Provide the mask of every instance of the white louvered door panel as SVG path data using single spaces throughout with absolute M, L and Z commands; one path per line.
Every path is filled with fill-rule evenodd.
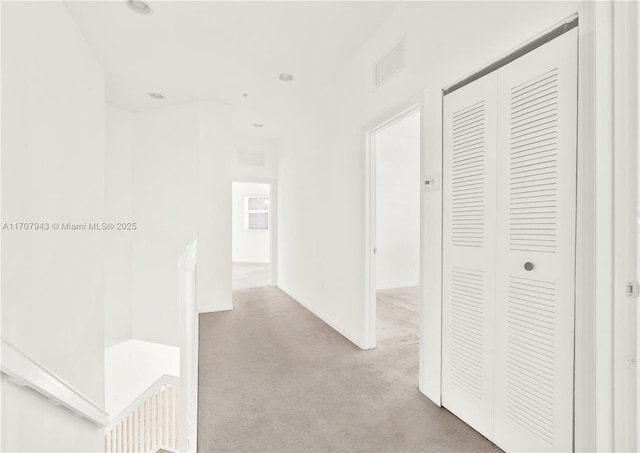
M 497 246 L 496 285 L 495 394 L 494 442 L 507 451 L 571 451 L 573 447 L 574 298 L 576 205 L 577 64 L 577 29 L 573 29 L 498 70 Z M 524 263 L 531 263 L 534 268 L 527 270 Z
M 491 437 L 493 428 L 493 368 L 495 248 L 495 177 L 497 79 L 495 72 L 444 97 L 443 198 L 443 313 L 442 404 L 487 437 Z

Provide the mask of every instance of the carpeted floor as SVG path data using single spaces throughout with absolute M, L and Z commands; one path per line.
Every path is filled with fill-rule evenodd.
M 499 451 L 496 447 L 446 410 L 437 407 L 417 390 L 418 363 L 418 345 L 411 334 L 401 333 L 395 340 L 388 334 L 374 350 L 362 351 L 276 287 L 234 291 L 234 311 L 200 315 L 200 326 L 198 452 L 368 452 Z M 407 304 L 385 291 L 378 297 L 379 335 L 386 322 L 388 328 L 394 321 L 388 320 L 395 304 Z M 407 315 L 393 314 L 400 319 Z
M 386 290 L 381 290 L 377 291 L 376 303 L 377 315 L 377 343 L 378 347 L 389 345 L 391 343 L 417 344 L 419 340 L 419 287 L 409 287 Z

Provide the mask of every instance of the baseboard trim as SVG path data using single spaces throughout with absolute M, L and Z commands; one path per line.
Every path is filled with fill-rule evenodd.
M 270 261 L 232 261 L 232 264 L 270 264 Z
M 399 283 L 390 285 L 386 285 L 381 287 L 376 288 L 376 291 L 386 290 L 391 289 L 395 289 L 409 287 L 416 287 L 420 286 L 420 282 L 402 282 L 404 283 Z
M 299 297 L 294 293 L 288 289 L 279 285 L 278 286 L 279 289 L 299 303 L 313 314 L 324 322 L 330 327 L 361 349 L 365 350 L 364 343 L 354 334 L 349 330 L 345 328 L 333 319 L 321 311 L 314 307 L 307 301 Z
M 205 309 L 201 309 L 197 310 L 197 313 L 200 314 L 217 312 L 228 311 L 233 310 L 233 304 L 234 303 L 230 302 L 229 303 L 217 306 L 211 307 L 206 307 Z

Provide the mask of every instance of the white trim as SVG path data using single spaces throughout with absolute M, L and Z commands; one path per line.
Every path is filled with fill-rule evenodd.
M 357 346 L 362 349 L 367 349 L 357 336 L 352 332 L 321 311 L 312 306 L 310 303 L 298 297 L 288 289 L 278 286 L 282 291 L 324 322 L 330 327 L 346 338 L 348 340 Z
M 629 153 L 634 153 L 635 165 L 630 170 L 634 176 L 635 194 L 633 195 L 636 203 L 640 203 L 640 183 L 639 179 L 640 169 L 640 130 L 633 128 L 633 124 L 637 125 L 640 121 L 640 110 L 637 101 L 640 96 L 640 62 L 638 58 L 640 51 L 640 6 L 634 2 L 631 13 L 628 17 L 632 42 L 630 53 L 635 52 L 635 58 L 629 71 L 628 83 L 635 83 L 635 90 L 631 87 L 632 99 L 636 99 L 635 111 L 631 112 L 631 117 L 627 119 L 627 124 L 632 125 L 629 129 Z M 636 389 L 635 400 L 636 409 L 635 420 L 635 450 L 640 449 L 640 373 L 637 366 L 637 354 L 640 349 L 640 311 L 637 306 L 638 301 L 636 301 L 635 333 L 636 337 L 635 352 Z M 632 247 L 635 255 L 635 263 L 629 263 L 634 272 L 629 269 L 629 274 L 633 275 L 633 280 L 640 281 L 639 274 L 640 268 L 639 264 L 640 255 L 638 247 L 640 243 L 640 228 L 638 228 L 638 204 L 634 208 L 633 221 L 636 239 L 627 246 Z
M 234 309 L 233 303 L 231 302 L 228 302 L 207 308 L 207 310 L 205 311 L 198 311 L 198 314 L 209 313 L 214 313 L 218 312 L 229 311 Z
M 458 89 L 486 75 L 494 72 L 525 54 L 530 52 L 574 28 L 578 25 L 578 15 L 577 11 L 562 21 L 554 25 L 502 55 L 442 89 L 444 95 L 449 94 Z
M 278 220 L 277 211 L 278 208 L 277 203 L 277 182 L 274 180 L 270 182 L 270 252 L 270 268 L 271 272 L 270 281 L 270 285 L 276 286 L 278 281 L 278 243 L 277 224 Z
M 600 451 L 614 451 L 614 364 L 613 275 L 614 233 L 613 229 L 614 185 L 613 151 L 614 147 L 613 136 L 613 4 L 609 2 L 595 2 L 593 8 L 593 21 L 595 40 L 593 44 L 594 84 L 593 94 L 594 132 L 589 138 L 595 142 L 594 165 L 590 170 L 593 175 L 596 189 L 591 200 L 583 201 L 595 203 L 592 220 L 595 226 L 595 233 L 593 238 L 594 258 L 594 273 L 590 277 L 594 278 L 595 286 L 594 314 L 595 326 L 592 337 L 586 336 L 590 332 L 585 332 L 586 339 L 594 338 L 595 355 L 594 359 L 595 371 L 595 450 Z
M 164 452 L 173 453 L 180 453 L 179 450 L 176 450 L 171 448 L 160 446 L 156 446 L 154 450 L 151 451 L 154 453 L 160 453 Z
M 364 236 L 364 275 L 365 279 L 364 284 L 364 295 L 365 299 L 364 308 L 364 349 L 376 348 L 376 332 L 377 328 L 376 303 L 376 258 L 374 250 L 376 246 L 375 240 L 376 236 L 375 224 L 376 212 L 375 192 L 376 184 L 375 159 L 376 155 L 375 148 L 375 140 L 372 140 L 373 131 L 364 131 L 365 166 L 365 220 L 364 225 L 365 229 Z
M 611 170 L 599 162 L 612 156 L 612 142 L 608 139 L 612 125 L 606 123 L 613 113 L 606 111 L 606 103 L 613 98 L 610 92 L 612 64 L 605 56 L 612 54 L 612 18 L 606 12 L 612 3 L 583 1 L 579 6 L 578 121 L 578 181 L 576 257 L 576 310 L 575 373 L 575 406 L 574 451 L 613 451 L 613 391 L 612 362 L 613 352 L 611 341 L 613 327 L 609 322 L 612 314 L 607 312 L 613 297 L 610 275 L 613 263 L 608 257 L 613 251 L 610 218 L 605 213 L 613 204 L 612 192 L 613 184 Z M 440 403 L 441 374 L 428 373 L 430 379 L 428 387 L 424 368 L 421 363 L 420 390 L 436 403 Z M 431 343 L 425 344 L 430 351 L 441 350 L 441 336 L 429 336 Z M 433 368 L 438 361 L 429 360 Z M 442 300 L 442 291 L 439 287 L 438 292 Z M 426 321 L 421 315 L 421 323 Z
M 377 287 L 376 291 L 381 291 L 394 289 L 403 288 L 416 287 L 420 286 L 420 282 L 418 281 L 413 281 L 409 282 L 404 282 L 387 285 L 386 285 L 382 287 Z
M 108 421 L 108 413 L 102 408 L 69 383 L 49 369 L 33 360 L 6 340 L 2 339 L 2 358 L 1 371 L 18 385 L 27 386 L 43 395 L 57 405 L 61 405 L 102 428 L 106 426 Z
M 614 236 L 615 240 L 614 277 L 614 306 L 615 344 L 614 359 L 615 429 L 614 444 L 617 451 L 637 451 L 636 384 L 636 335 L 637 299 L 626 296 L 626 282 L 637 280 L 637 168 L 638 134 L 638 57 L 637 2 L 615 2 L 613 6 L 614 34 L 613 82 L 614 88 L 614 171 L 615 179 Z
M 395 108 L 370 122 L 362 129 L 365 169 L 364 207 L 365 212 L 364 227 L 364 299 L 364 344 L 362 349 L 371 349 L 376 347 L 377 318 L 376 313 L 376 256 L 374 250 L 376 246 L 376 168 L 375 135 L 401 121 L 409 116 L 418 112 L 420 116 L 421 129 L 420 134 L 420 168 L 423 169 L 424 149 L 424 138 L 422 125 L 424 116 L 424 96 L 422 92 L 413 96 Z M 423 191 L 419 189 L 421 210 L 420 215 L 420 245 L 421 255 L 419 271 L 421 282 L 423 265 L 422 255 L 423 233 L 424 219 L 422 213 Z M 422 307 L 422 291 L 420 291 L 420 307 Z M 421 170 L 420 181 L 424 178 Z M 422 337 L 422 329 L 419 336 Z
M 597 109 L 595 104 L 596 82 L 595 66 L 594 3 L 587 1 L 582 3 L 579 15 L 578 38 L 578 125 L 576 243 L 575 343 L 574 356 L 575 363 L 574 392 L 574 451 L 596 451 L 597 424 L 596 413 L 596 386 L 602 387 L 604 382 L 596 382 L 596 288 L 599 284 L 596 280 L 596 268 L 606 268 L 605 264 L 597 262 L 596 247 L 596 183 L 600 178 L 596 173 L 596 117 Z
M 442 300 L 442 189 L 437 184 L 434 190 L 422 191 L 421 201 L 421 216 L 424 223 L 421 232 L 423 244 L 421 248 L 421 283 L 422 299 L 420 320 L 419 377 L 419 391 L 439 406 L 441 406 L 441 372 Z M 442 136 L 443 114 L 442 91 L 438 89 L 430 89 L 424 93 L 423 108 L 423 119 L 421 123 L 423 141 L 422 170 L 422 182 L 435 178 L 442 184 Z

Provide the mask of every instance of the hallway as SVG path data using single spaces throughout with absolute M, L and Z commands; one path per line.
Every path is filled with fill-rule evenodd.
M 390 336 L 374 350 L 362 351 L 276 287 L 234 291 L 234 310 L 200 315 L 200 325 L 198 450 L 206 452 L 220 451 L 301 452 L 333 451 L 354 452 L 499 451 L 496 447 L 446 410 L 439 408 L 418 392 L 418 344 L 403 335 L 394 341 Z M 380 310 L 379 317 L 389 316 L 393 309 Z
M 232 290 L 246 289 L 267 286 L 270 284 L 270 264 L 266 263 L 258 263 L 232 262 Z

